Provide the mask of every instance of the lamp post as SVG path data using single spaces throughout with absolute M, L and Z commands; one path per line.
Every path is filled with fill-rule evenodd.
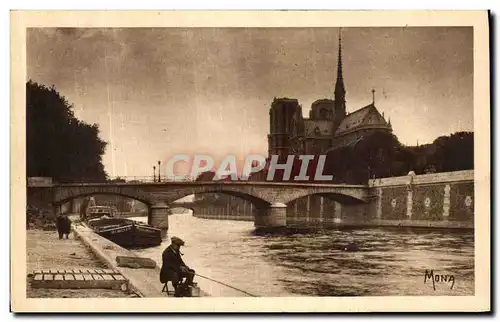
M 160 169 L 161 161 L 158 161 L 158 182 L 161 182 Z
M 156 171 L 156 166 L 153 166 L 154 175 L 153 178 L 153 182 L 156 182 L 156 173 L 155 169 Z

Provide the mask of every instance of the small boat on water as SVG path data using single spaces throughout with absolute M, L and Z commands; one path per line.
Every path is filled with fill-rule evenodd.
M 107 239 L 125 248 L 141 248 L 157 246 L 161 244 L 162 240 L 161 230 L 140 222 L 129 219 L 115 217 L 116 212 L 113 207 L 99 206 L 89 207 L 86 213 L 85 220 L 88 226 L 94 230 L 94 232 Z

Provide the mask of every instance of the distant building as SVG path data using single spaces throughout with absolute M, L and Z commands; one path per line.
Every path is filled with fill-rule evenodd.
M 339 147 L 353 145 L 367 135 L 376 131 L 383 131 L 392 133 L 392 127 L 390 121 L 386 121 L 375 106 L 374 100 L 369 104 L 351 113 L 346 113 L 346 92 L 343 79 L 341 39 L 339 35 L 337 78 L 334 93 L 334 99 L 319 99 L 312 103 L 309 118 L 303 118 L 302 108 L 297 99 L 287 98 L 274 98 L 270 110 L 270 133 L 268 137 L 268 155 L 279 155 L 282 159 L 289 155 L 307 154 L 318 155 Z

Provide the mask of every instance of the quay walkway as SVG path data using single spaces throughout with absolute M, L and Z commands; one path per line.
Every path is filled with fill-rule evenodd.
M 107 271 L 107 267 L 100 261 L 95 256 L 81 241 L 75 238 L 72 233 L 68 239 L 59 239 L 56 231 L 32 230 L 26 230 L 27 238 L 27 277 L 26 290 L 28 298 L 111 298 L 138 297 L 133 292 L 123 291 L 120 287 L 116 288 L 106 287 L 97 287 L 93 281 L 67 281 L 63 276 L 70 275 L 66 272 L 72 271 L 73 278 L 76 272 L 81 273 L 76 275 L 89 275 L 93 272 Z M 56 282 L 58 277 L 63 277 L 63 279 L 60 283 Z M 39 272 L 43 273 L 42 280 L 39 280 L 40 276 Z M 52 284 L 65 284 L 57 286 Z M 80 285 L 73 285 L 76 283 Z

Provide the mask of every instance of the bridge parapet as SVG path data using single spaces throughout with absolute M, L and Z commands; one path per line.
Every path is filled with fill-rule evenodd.
M 464 170 L 462 171 L 458 171 L 437 173 L 416 175 L 414 174 L 410 174 L 406 176 L 392 177 L 384 178 L 380 178 L 369 180 L 369 187 L 374 188 L 388 186 L 392 186 L 412 184 L 437 184 L 457 182 L 470 182 L 474 181 L 474 170 Z
M 207 193 L 224 193 L 245 199 L 257 205 L 269 205 L 275 203 L 287 203 L 298 198 L 314 194 L 326 194 L 338 199 L 342 202 L 351 203 L 363 203 L 368 201 L 368 187 L 360 185 L 340 185 L 318 184 L 262 182 L 164 182 L 160 183 L 95 183 L 65 184 L 53 186 L 54 192 L 54 203 L 59 204 L 77 197 L 95 194 L 111 194 L 120 195 L 138 200 L 150 205 L 159 202 L 171 203 L 188 195 Z

